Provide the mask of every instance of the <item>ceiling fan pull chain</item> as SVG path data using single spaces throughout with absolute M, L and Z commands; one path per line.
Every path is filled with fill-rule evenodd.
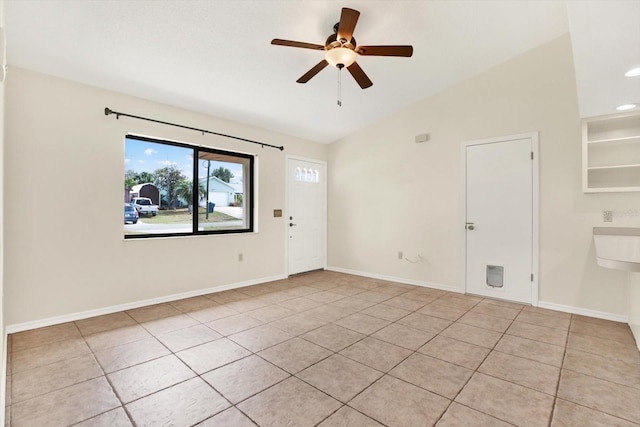
M 342 106 L 341 97 L 341 72 L 342 68 L 340 67 L 338 67 L 338 90 L 337 101 L 337 105 L 341 107 Z

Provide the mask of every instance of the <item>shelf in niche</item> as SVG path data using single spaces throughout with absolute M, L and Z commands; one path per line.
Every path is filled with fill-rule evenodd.
M 616 169 L 635 168 L 640 167 L 640 164 L 628 164 L 626 165 L 622 165 L 602 166 L 596 166 L 588 167 L 588 170 L 597 170 Z
M 587 144 L 597 144 L 602 143 L 617 142 L 621 142 L 625 141 L 630 142 L 634 140 L 638 140 L 636 141 L 640 143 L 640 135 L 636 136 L 624 137 L 615 138 L 601 139 L 597 140 L 587 141 Z

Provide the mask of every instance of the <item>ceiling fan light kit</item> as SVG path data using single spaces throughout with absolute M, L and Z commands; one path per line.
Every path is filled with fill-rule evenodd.
M 279 39 L 273 39 L 271 44 L 285 46 L 325 51 L 325 58 L 297 80 L 298 83 L 306 83 L 328 65 L 332 65 L 340 70 L 345 67 L 363 90 L 374 85 L 356 61 L 357 55 L 411 57 L 413 52 L 413 47 L 409 45 L 358 46 L 353 35 L 360 13 L 354 9 L 342 8 L 340 20 L 334 27 L 334 33 L 329 36 L 324 45 Z M 338 105 L 342 105 L 339 100 Z

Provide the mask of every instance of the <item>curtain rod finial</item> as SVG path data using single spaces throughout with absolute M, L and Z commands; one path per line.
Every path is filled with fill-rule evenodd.
M 111 111 L 108 107 L 105 107 L 104 112 L 104 114 L 108 116 L 109 115 L 112 113 L 112 109 Z

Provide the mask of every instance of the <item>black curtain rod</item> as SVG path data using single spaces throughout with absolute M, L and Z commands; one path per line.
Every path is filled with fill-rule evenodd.
M 251 143 L 259 145 L 263 147 L 268 147 L 278 149 L 283 152 L 285 146 L 277 146 L 269 144 L 234 136 L 211 131 L 187 126 L 163 121 L 153 119 L 129 114 L 120 112 L 114 111 L 105 106 L 104 113 L 106 116 L 111 115 L 116 115 L 117 120 L 121 116 L 133 118 L 152 122 L 167 125 L 200 132 L 205 135 L 205 133 L 224 137 L 234 139 Z

